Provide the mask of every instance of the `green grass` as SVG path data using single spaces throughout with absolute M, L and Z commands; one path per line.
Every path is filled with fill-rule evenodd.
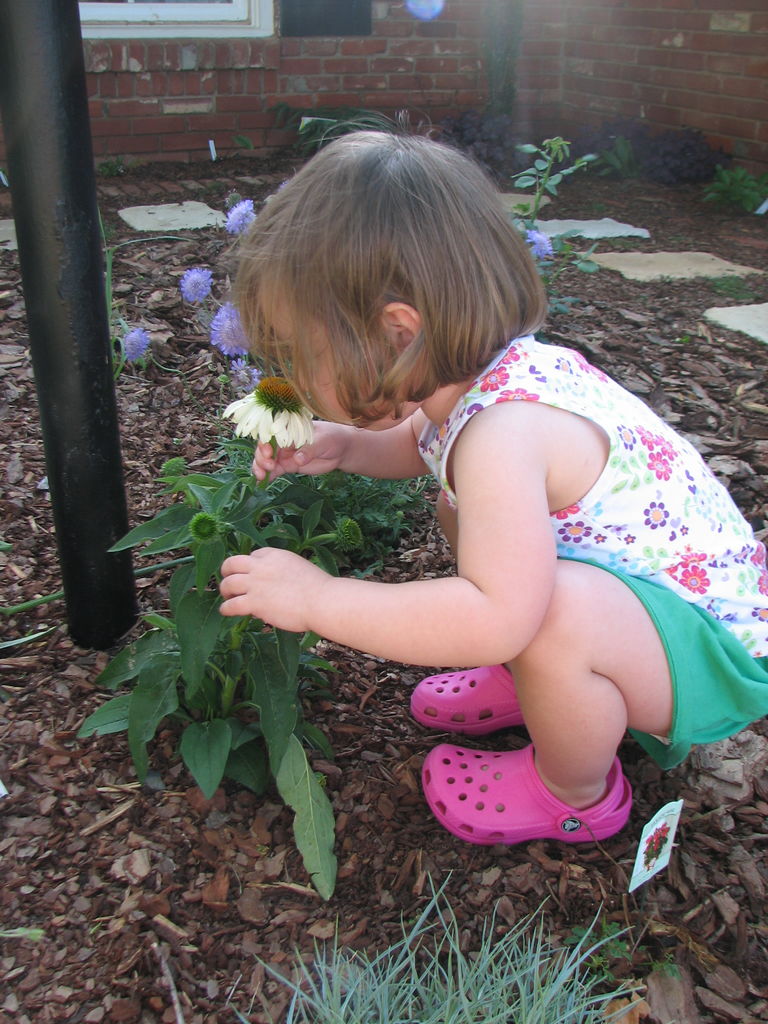
M 742 277 L 735 275 L 726 275 L 721 277 L 710 279 L 711 288 L 718 294 L 731 299 L 742 302 L 753 302 L 756 298 L 756 293 L 751 285 Z
M 285 1020 L 287 1024 L 494 1024 L 604 1024 L 613 1018 L 604 1014 L 610 1000 L 629 991 L 597 992 L 606 979 L 604 973 L 590 971 L 590 962 L 600 961 L 602 947 L 618 942 L 614 931 L 593 942 L 591 926 L 567 948 L 554 948 L 546 937 L 540 917 L 527 917 L 508 930 L 494 915 L 487 921 L 477 949 L 469 954 L 462 949 L 459 926 L 441 887 L 410 927 L 402 923 L 402 938 L 377 955 L 340 948 L 337 939 L 324 948 L 317 947 L 311 965 L 297 955 L 296 976 L 288 978 L 263 965 L 294 993 Z

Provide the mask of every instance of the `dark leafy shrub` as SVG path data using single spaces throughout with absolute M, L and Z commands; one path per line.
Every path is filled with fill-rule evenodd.
M 598 174 L 602 176 L 611 176 L 626 179 L 640 177 L 640 167 L 638 163 L 634 148 L 631 142 L 623 136 L 619 135 L 615 139 L 611 148 L 601 152 L 597 158 L 595 168 Z
M 704 182 L 711 180 L 718 165 L 722 165 L 731 158 L 721 149 L 716 150 L 711 147 L 701 132 L 690 128 L 684 128 L 680 130 L 669 130 L 654 136 L 651 141 L 650 151 L 642 156 L 641 165 L 645 176 L 651 180 L 667 185 Z
M 475 110 L 471 110 L 444 119 L 441 124 L 441 139 L 467 153 L 498 176 L 506 176 L 527 166 L 525 159 L 519 152 L 518 145 L 524 141 L 516 131 L 513 119 L 510 115 L 486 113 Z
M 645 122 L 628 119 L 613 119 L 600 126 L 582 131 L 574 138 L 572 150 L 575 155 L 592 152 L 601 155 L 600 167 L 603 172 L 611 172 L 620 177 L 638 176 L 666 185 L 674 185 L 703 182 L 711 180 L 718 165 L 726 165 L 732 158 L 722 150 L 713 148 L 700 131 L 689 128 L 656 131 Z
M 395 548 L 402 535 L 411 532 L 414 521 L 420 517 L 431 515 L 431 505 L 425 492 L 427 480 L 425 476 L 414 480 L 398 480 L 376 479 L 333 472 L 313 480 L 319 492 L 335 508 L 341 509 L 359 525 L 362 535 L 360 547 L 346 555 L 346 563 L 352 570 L 368 572 Z
M 631 149 L 637 161 L 648 147 L 651 131 L 647 123 L 625 118 L 607 120 L 600 125 L 589 126 L 573 133 L 572 142 L 572 154 L 577 156 L 589 153 L 603 154 L 614 149 L 618 139 L 622 139 Z
M 304 491 L 313 490 L 321 503 L 325 518 L 332 523 L 334 510 L 355 521 L 361 533 L 359 545 L 350 550 L 335 550 L 334 555 L 337 564 L 344 569 L 365 576 L 382 563 L 382 559 L 396 547 L 402 536 L 411 533 L 418 518 L 432 514 L 427 477 L 403 480 L 377 479 L 334 471 L 320 476 L 300 478 Z M 253 454 L 251 445 L 239 439 L 231 439 L 223 450 L 232 469 L 244 474 L 250 471 Z M 295 479 L 290 476 L 278 478 L 269 488 L 277 494 L 294 487 Z

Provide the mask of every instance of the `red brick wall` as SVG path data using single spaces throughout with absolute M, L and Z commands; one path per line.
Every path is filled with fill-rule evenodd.
M 240 40 L 108 41 L 86 40 L 84 45 L 94 150 L 97 163 L 109 156 L 150 160 L 189 160 L 209 158 L 208 139 L 213 139 L 220 155 L 235 150 L 234 135 L 246 136 L 258 151 L 294 141 L 295 135 L 275 128 L 275 114 L 269 109 L 279 102 L 302 108 L 320 105 L 365 107 L 391 113 L 407 107 L 413 121 L 437 121 L 454 110 L 484 105 L 486 81 L 480 56 L 483 30 L 483 0 L 447 0 L 443 14 L 433 21 L 418 21 L 406 11 L 402 2 L 373 1 L 372 36 L 336 38 L 274 38 Z
M 447 0 L 443 13 L 431 22 L 419 22 L 406 12 L 402 0 L 374 0 L 372 37 L 237 40 L 85 41 L 85 53 L 96 162 L 111 157 L 184 160 L 208 158 L 211 137 L 222 155 L 234 149 L 234 135 L 246 136 L 258 151 L 283 144 L 294 137 L 276 128 L 272 106 L 279 102 L 306 107 L 319 104 L 369 107 L 391 113 L 407 107 L 413 120 L 439 121 L 446 113 L 484 105 L 486 82 L 481 60 L 485 35 L 484 8 L 488 0 Z M 580 125 L 624 116 L 642 118 L 661 128 L 684 125 L 699 128 L 755 171 L 768 170 L 768 0 L 524 0 L 523 41 L 517 67 L 517 114 L 523 136 L 535 141 L 547 134 L 570 134 Z
M 715 144 L 721 145 L 754 171 L 768 171 L 768 0 L 525 0 L 524 44 L 519 67 L 519 100 L 521 117 L 543 130 L 567 134 L 580 125 L 621 117 L 643 118 L 661 128 L 688 126 L 702 130 Z

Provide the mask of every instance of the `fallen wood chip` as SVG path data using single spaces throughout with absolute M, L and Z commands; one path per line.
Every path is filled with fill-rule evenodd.
M 91 835 L 122 817 L 136 802 L 134 797 L 123 802 L 104 814 L 98 817 L 92 822 L 80 830 L 80 836 L 86 836 Z

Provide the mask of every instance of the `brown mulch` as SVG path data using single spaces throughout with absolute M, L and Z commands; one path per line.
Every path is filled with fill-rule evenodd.
M 229 784 L 206 802 L 180 764 L 171 729 L 161 732 L 151 751 L 153 786 L 137 786 L 123 736 L 79 741 L 78 725 L 104 699 L 93 683 L 108 654 L 77 649 L 67 636 L 61 601 L 4 619 L 3 640 L 55 626 L 38 642 L 0 652 L 0 776 L 10 792 L 0 801 L 2 876 L 0 930 L 34 926 L 44 929 L 42 941 L 0 939 L 0 1022 L 220 1022 L 277 1020 L 288 999 L 260 962 L 288 971 L 297 947 L 304 954 L 338 927 L 342 944 L 378 950 L 401 936 L 401 917 L 410 918 L 449 875 L 447 892 L 470 950 L 495 906 L 499 930 L 540 908 L 553 939 L 562 941 L 600 912 L 604 925 L 629 929 L 607 966 L 614 978 L 639 982 L 647 1000 L 628 1020 L 692 1023 L 768 1020 L 768 781 L 765 774 L 766 722 L 757 723 L 714 757 L 663 773 L 629 740 L 620 751 L 636 795 L 630 824 L 621 834 L 596 846 L 572 847 L 550 841 L 509 848 L 470 846 L 450 836 L 430 816 L 419 790 L 419 765 L 434 739 L 408 717 L 406 701 L 420 671 L 322 645 L 339 672 L 330 681 L 333 699 L 315 699 L 306 713 L 329 737 L 336 759 L 314 763 L 326 778 L 337 821 L 338 887 L 328 904 L 313 894 L 292 839 L 290 814 L 271 796 L 263 800 Z M 742 281 L 634 284 L 609 271 L 588 275 L 568 271 L 559 290 L 581 301 L 551 318 L 546 337 L 577 347 L 696 441 L 761 536 L 768 534 L 768 345 L 707 324 L 702 314 L 710 306 L 768 301 L 768 275 Z M 189 265 L 209 265 L 223 286 L 230 242 L 223 231 L 203 230 L 117 249 L 114 294 L 127 321 L 151 331 L 155 360 L 146 370 L 123 372 L 117 386 L 127 490 L 132 524 L 158 511 L 155 480 L 160 464 L 177 453 L 204 470 L 214 459 L 223 364 L 178 293 L 178 278 Z M 0 406 L 2 538 L 13 546 L 0 556 L 3 607 L 52 593 L 60 587 L 43 458 L 16 254 L 0 251 Z M 701 201 L 701 190 L 581 178 L 560 195 L 557 216 L 613 217 L 651 230 L 651 241 L 600 241 L 599 250 L 698 249 L 763 270 L 768 269 L 767 218 L 723 212 Z M 220 210 L 232 190 L 256 200 L 273 190 L 292 165 L 284 160 L 138 168 L 121 178 L 99 180 L 99 201 L 113 244 L 134 235 L 115 214 L 121 206 L 200 199 Z M 686 803 L 670 867 L 630 895 L 626 891 L 641 828 L 659 807 L 682 797 Z M 387 580 L 450 572 L 450 562 L 431 518 L 424 518 L 382 569 Z M 163 607 L 167 576 L 139 580 L 142 611 Z M 522 746 L 525 733 L 511 730 L 499 742 Z M 0 192 L 0 218 L 10 214 L 8 191 Z

